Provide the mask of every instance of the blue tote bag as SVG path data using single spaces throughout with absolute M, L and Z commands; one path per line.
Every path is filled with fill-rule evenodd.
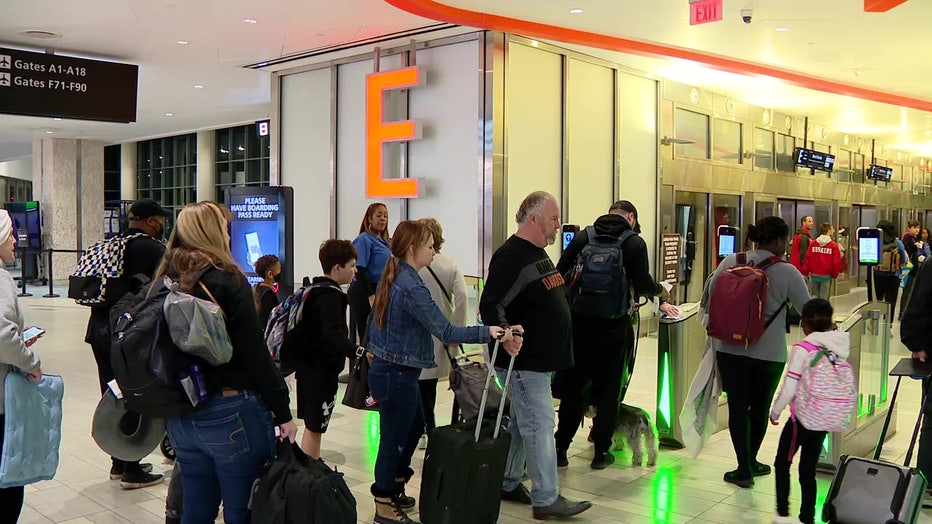
M 0 459 L 0 488 L 21 486 L 54 478 L 59 462 L 59 450 L 61 441 L 62 405 L 64 386 L 62 377 L 53 375 L 44 375 L 37 383 L 29 382 L 23 373 L 11 372 L 6 377 L 4 386 L 5 392 L 4 406 L 5 422 L 2 455 Z

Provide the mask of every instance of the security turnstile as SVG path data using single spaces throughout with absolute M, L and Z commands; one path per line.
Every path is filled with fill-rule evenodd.
M 692 381 L 698 369 L 704 353 L 707 337 L 705 327 L 700 323 L 698 313 L 698 303 L 691 303 L 678 306 L 681 314 L 679 318 L 662 318 L 659 325 L 657 375 L 657 402 L 655 418 L 661 446 L 680 449 L 684 447 L 678 416 L 680 410 L 684 404 Z M 718 431 L 727 427 L 728 412 L 725 397 L 721 396 L 719 400 Z

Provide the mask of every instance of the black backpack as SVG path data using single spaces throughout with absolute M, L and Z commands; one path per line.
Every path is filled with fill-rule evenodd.
M 627 314 L 631 305 L 626 274 L 624 269 L 622 243 L 635 232 L 626 229 L 618 238 L 608 235 L 597 235 L 593 225 L 585 228 L 588 238 L 588 242 L 577 257 L 576 265 L 569 276 L 568 288 L 570 305 L 574 313 L 586 317 L 604 319 L 617 319 Z
M 343 478 L 343 474 L 329 467 L 321 460 L 308 457 L 296 444 L 280 440 L 276 459 L 268 463 L 254 484 L 249 503 L 252 524 L 288 524 L 292 523 L 309 524 L 357 524 L 356 501 Z
M 183 353 L 172 341 L 162 307 L 170 290 L 159 280 L 151 283 L 135 293 L 128 293 L 116 302 L 110 311 L 111 341 L 110 358 L 113 372 L 128 409 L 141 415 L 162 418 L 176 417 L 193 410 L 193 405 L 181 381 L 182 375 L 191 373 L 191 367 L 196 364 L 205 376 L 211 367 L 202 359 Z

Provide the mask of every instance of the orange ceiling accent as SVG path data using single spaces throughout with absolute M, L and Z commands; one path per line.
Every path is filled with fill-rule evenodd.
M 886 12 L 906 2 L 908 0 L 864 0 L 864 12 Z
M 528 37 L 551 40 L 646 56 L 677 58 L 701 63 L 718 70 L 749 76 L 760 75 L 778 78 L 791 84 L 815 90 L 932 112 L 932 101 L 843 83 L 772 66 L 690 49 L 629 39 L 463 9 L 450 6 L 434 0 L 384 0 L 389 4 L 415 15 L 448 23 L 522 35 Z M 865 7 L 870 3 L 894 3 L 898 0 L 865 0 Z

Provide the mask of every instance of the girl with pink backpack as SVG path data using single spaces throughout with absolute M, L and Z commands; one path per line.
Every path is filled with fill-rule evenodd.
M 850 424 L 856 406 L 857 392 L 853 370 L 846 360 L 850 352 L 849 333 L 837 330 L 832 319 L 834 309 L 827 300 L 817 298 L 805 303 L 801 315 L 801 326 L 806 336 L 803 341 L 793 346 L 782 387 L 770 414 L 770 424 L 779 425 L 778 419 L 785 406 L 790 405 L 790 416 L 782 432 L 774 465 L 776 489 L 776 523 L 815 523 L 816 485 L 816 468 L 824 439 L 829 431 L 842 431 Z M 798 520 L 789 517 L 790 468 L 794 455 L 801 450 L 798 469 L 801 498 Z

